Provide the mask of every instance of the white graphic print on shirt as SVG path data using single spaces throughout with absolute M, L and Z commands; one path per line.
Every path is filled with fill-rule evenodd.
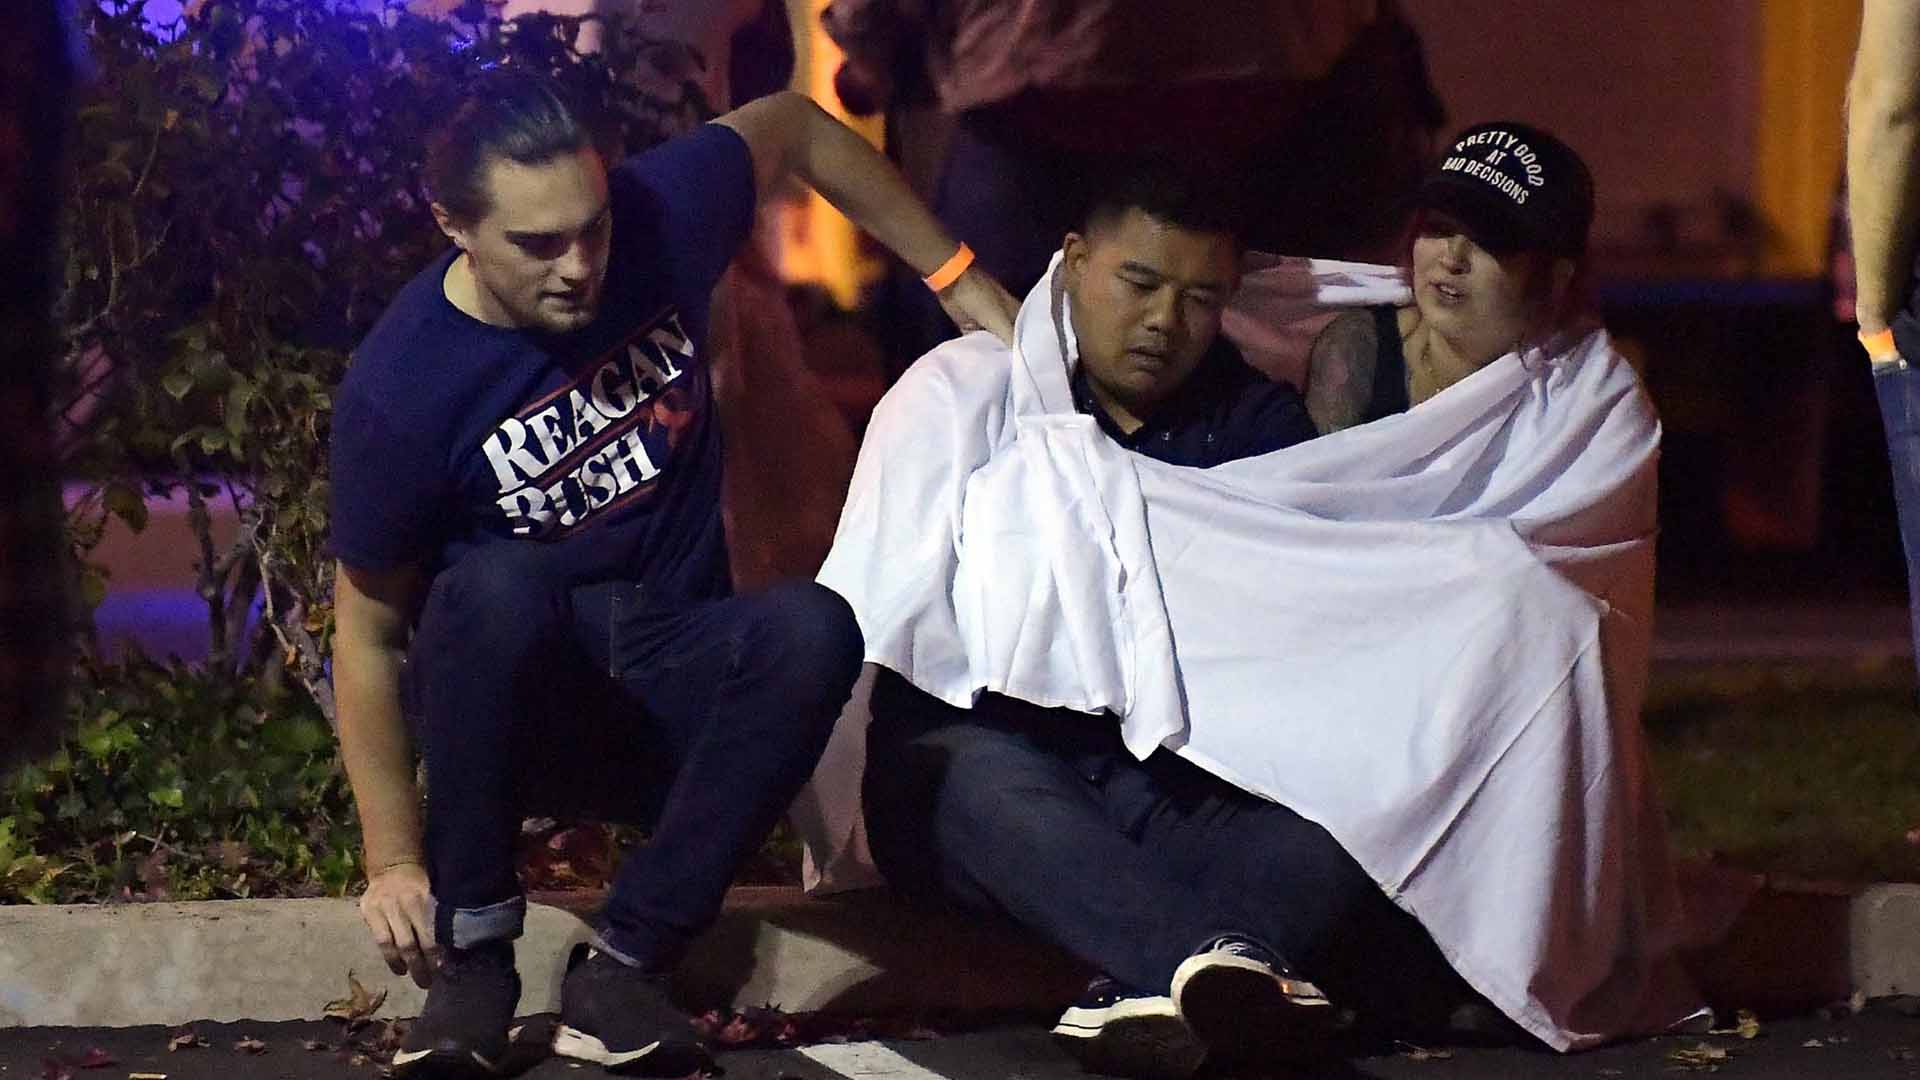
M 705 396 L 699 379 L 685 379 L 694 351 L 676 316 L 668 315 L 587 366 L 580 378 L 524 406 L 484 438 L 482 448 L 499 484 L 497 503 L 515 535 L 547 539 L 562 537 L 614 509 L 650 496 L 663 469 L 700 413 Z

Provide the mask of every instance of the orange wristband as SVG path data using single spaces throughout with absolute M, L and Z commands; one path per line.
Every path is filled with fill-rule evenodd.
M 953 284 L 973 263 L 975 256 L 971 248 L 962 242 L 957 251 L 937 269 L 923 279 L 926 286 L 935 293 L 942 292 Z
M 1878 363 L 1897 358 L 1898 352 L 1891 329 L 1884 329 L 1876 333 L 1870 334 L 1862 332 L 1857 335 L 1860 342 L 1864 347 L 1871 361 Z

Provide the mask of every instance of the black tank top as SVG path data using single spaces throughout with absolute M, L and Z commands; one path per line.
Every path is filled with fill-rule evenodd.
M 1398 308 L 1389 305 L 1372 308 L 1377 342 L 1371 397 L 1360 421 L 1364 423 L 1406 411 L 1411 405 L 1407 384 L 1407 368 L 1398 321 Z

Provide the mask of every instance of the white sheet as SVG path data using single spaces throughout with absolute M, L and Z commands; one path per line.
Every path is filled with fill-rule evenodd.
M 818 579 L 848 597 L 867 637 L 867 657 L 961 707 L 983 690 L 1119 717 L 1127 747 L 1142 758 L 1164 745 L 1244 789 L 1278 801 L 1326 827 L 1395 900 L 1419 918 L 1463 976 L 1524 1028 L 1562 1051 L 1669 1026 L 1697 1011 L 1699 1001 L 1672 958 L 1681 920 L 1639 729 L 1651 609 L 1657 421 L 1635 377 L 1602 330 L 1502 358 L 1412 411 L 1271 454 L 1204 470 L 1166 465 L 1121 449 L 1072 407 L 1067 378 L 1075 356 L 1069 321 L 1052 308 L 1051 274 L 1025 299 L 1013 351 L 980 333 L 943 345 L 913 367 L 874 413 L 831 554 Z M 1336 305 L 1404 301 L 1405 289 L 1391 269 L 1283 259 L 1249 278 L 1233 322 L 1278 328 Z M 843 752 L 815 789 L 839 823 L 857 813 L 858 777 Z

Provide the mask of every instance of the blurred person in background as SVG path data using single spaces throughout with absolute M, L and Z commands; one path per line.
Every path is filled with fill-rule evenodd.
M 1179 12 L 1137 0 L 950 0 L 834 0 L 822 17 L 829 33 L 848 56 L 837 83 L 851 111 L 877 111 L 895 103 L 933 103 L 952 122 L 930 199 L 944 223 L 978 252 L 982 265 L 1018 294 L 1039 279 L 1061 236 L 1075 225 L 1098 175 L 1125 155 L 1184 155 L 1242 166 L 1268 196 L 1269 213 L 1250 224 L 1246 242 L 1252 251 L 1313 252 L 1324 257 L 1384 260 L 1401 231 L 1404 202 L 1427 165 L 1446 112 L 1430 83 L 1419 38 L 1392 0 L 1305 0 L 1184 6 Z M 916 357 L 951 333 L 937 313 L 895 282 L 886 301 L 902 324 L 892 350 L 901 360 Z M 924 152 L 907 145 L 897 151 L 907 161 Z M 923 123 L 908 136 L 927 138 Z
M 1920 642 L 1920 374 L 1911 366 L 1920 359 L 1920 285 L 1916 285 L 1915 249 L 1920 237 L 1920 0 L 1866 0 L 1847 102 L 1847 207 L 1850 226 L 1855 317 L 1871 366 L 1888 444 L 1916 637 Z

